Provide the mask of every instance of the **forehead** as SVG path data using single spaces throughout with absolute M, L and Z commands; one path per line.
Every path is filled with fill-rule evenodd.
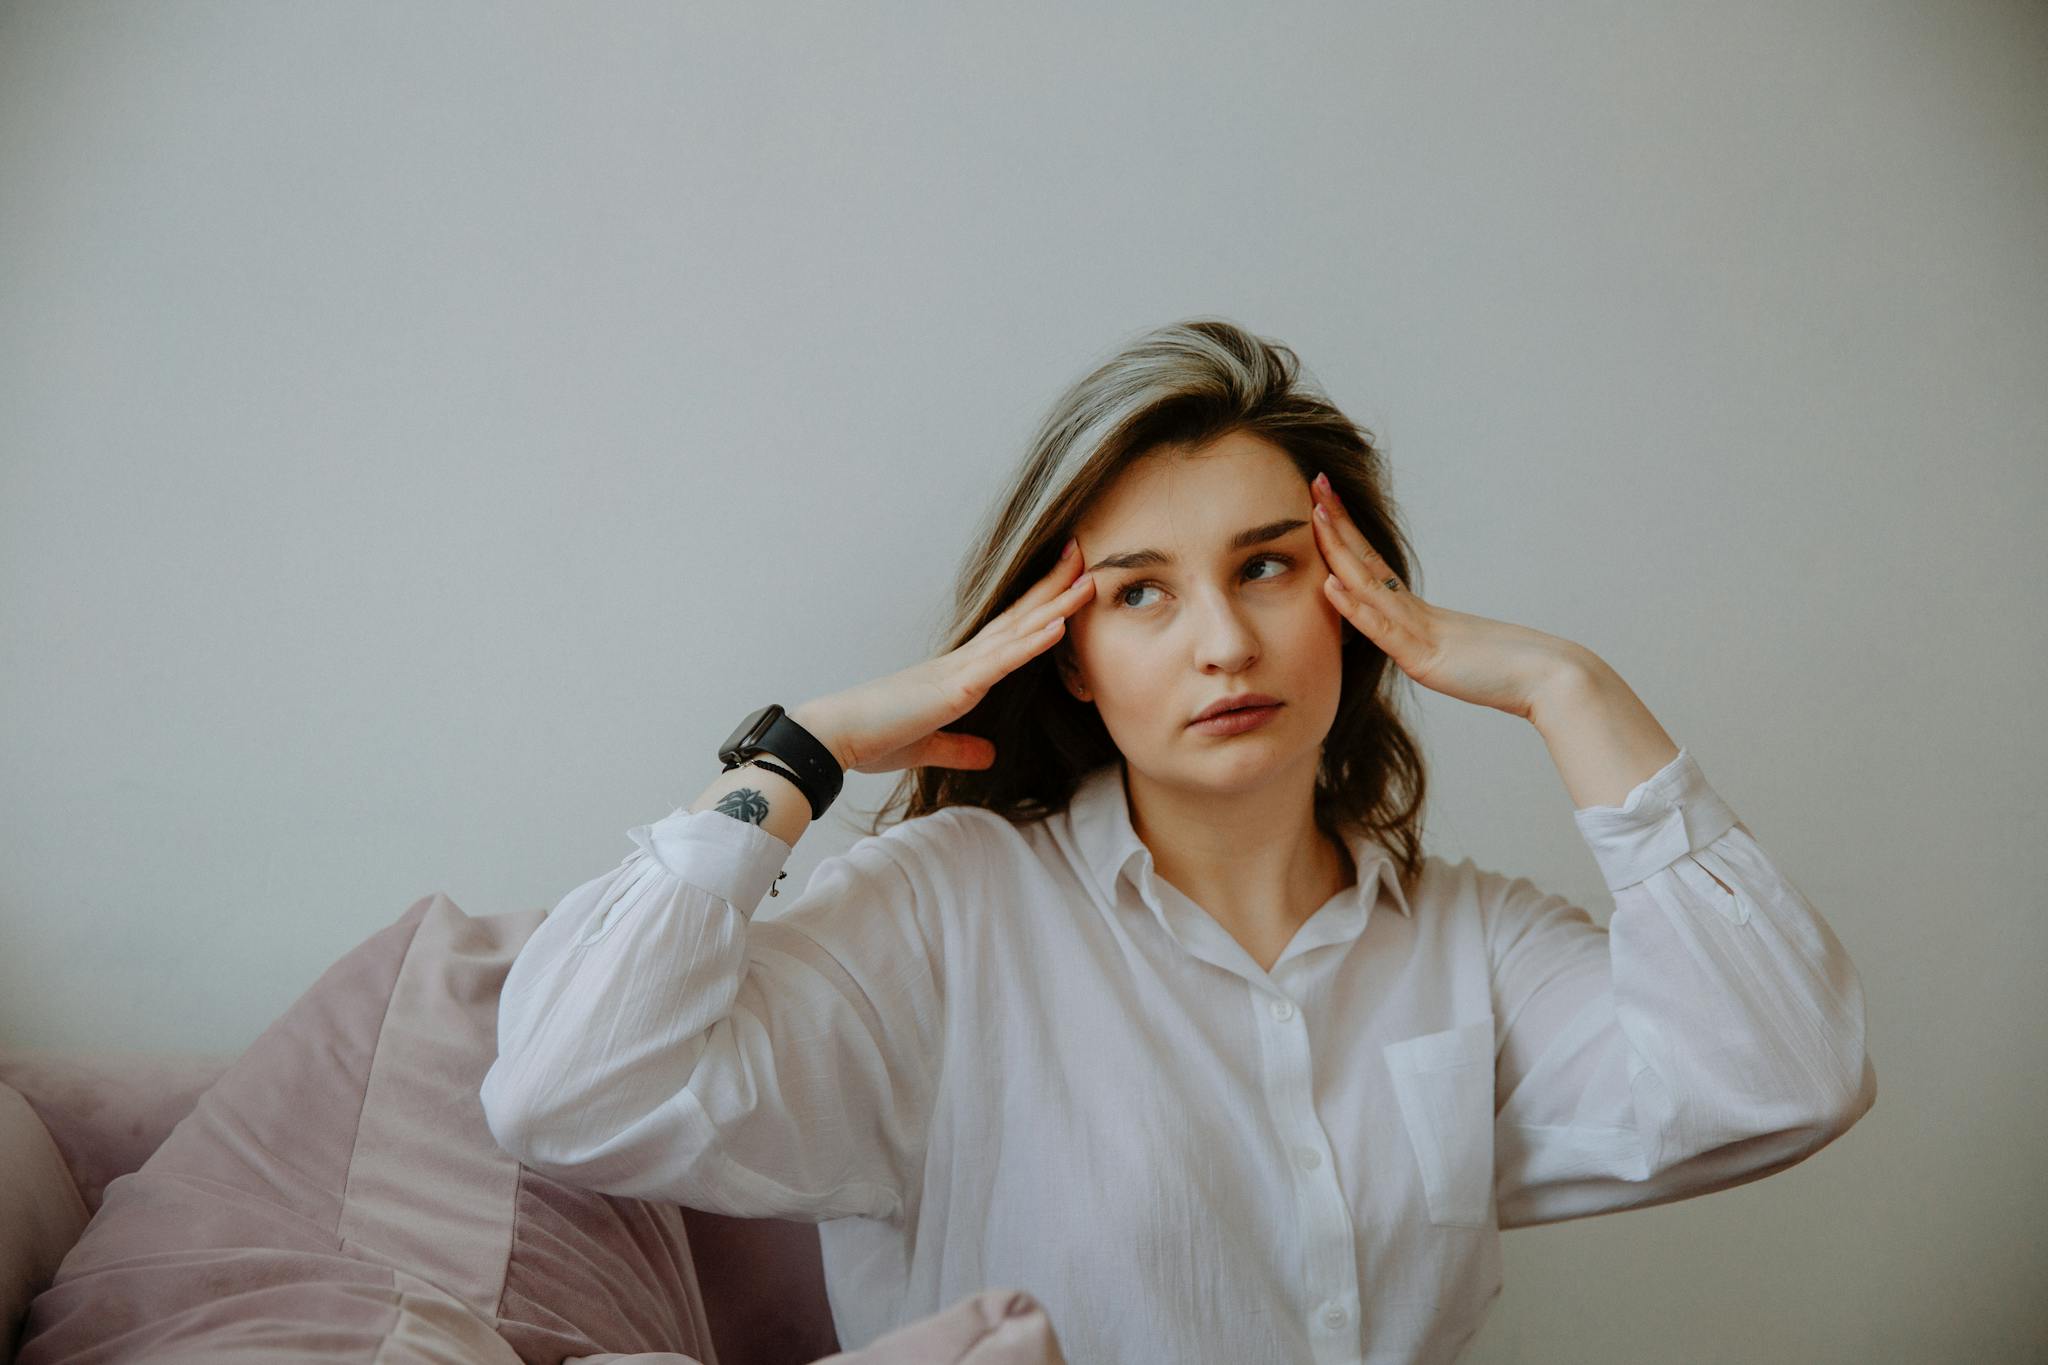
M 1123 471 L 1097 498 L 1075 526 L 1090 556 L 1147 548 L 1196 550 L 1222 541 L 1248 525 L 1285 515 L 1306 515 L 1310 502 L 1306 481 L 1288 455 L 1272 442 L 1238 431 L 1196 451 L 1173 450 L 1144 455 Z

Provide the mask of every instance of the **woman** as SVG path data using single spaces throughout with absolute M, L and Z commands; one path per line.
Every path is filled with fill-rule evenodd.
M 966 575 L 948 647 L 905 671 L 794 707 L 762 753 L 735 731 L 731 765 L 690 808 L 629 832 L 640 851 L 566 897 L 523 948 L 501 996 L 500 1055 L 483 1088 L 493 1132 L 520 1159 L 576 1184 L 731 1214 L 819 1221 L 835 1325 L 847 1350 L 986 1287 L 1023 1288 L 1045 1305 L 1070 1362 L 1450 1360 L 1501 1289 L 1498 1230 L 1689 1198 L 1783 1170 L 1844 1132 L 1875 1100 L 1858 975 L 1835 936 L 1616 673 L 1583 645 L 1417 597 L 1371 437 L 1299 380 L 1292 351 L 1204 318 L 1150 332 L 1077 384 L 1048 418 Z M 1527 720 L 1543 735 L 1617 905 L 1609 927 L 1527 881 L 1421 852 L 1424 768 L 1393 701 L 1398 678 Z M 907 771 L 908 817 L 827 861 L 781 914 L 753 918 L 798 837 L 846 770 Z

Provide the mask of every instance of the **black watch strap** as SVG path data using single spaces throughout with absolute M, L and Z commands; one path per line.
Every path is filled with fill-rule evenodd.
M 812 809 L 812 821 L 818 820 L 836 799 L 843 786 L 844 771 L 831 751 L 778 704 L 770 704 L 750 714 L 728 738 L 718 753 L 726 771 L 766 754 L 782 761 L 787 767 L 761 763 L 789 779 L 803 792 Z
M 802 780 L 794 773 L 784 766 L 770 761 L 759 755 L 744 761 L 750 765 L 763 768 L 781 775 L 802 788 Z

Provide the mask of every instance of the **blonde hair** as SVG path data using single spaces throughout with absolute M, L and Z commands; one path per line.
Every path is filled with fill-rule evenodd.
M 1164 325 L 1138 336 L 1065 391 L 1046 414 L 1014 476 L 980 523 L 957 580 L 952 618 L 930 653 L 940 655 L 961 646 L 1054 566 L 1060 550 L 1091 503 L 1143 455 L 1197 449 L 1230 432 L 1252 433 L 1286 451 L 1307 483 L 1321 470 L 1359 527 L 1401 581 L 1419 590 L 1415 566 L 1373 437 L 1303 379 L 1294 351 L 1213 316 Z M 906 820 L 952 805 L 982 806 L 1020 824 L 1063 810 L 1083 775 L 1121 756 L 1095 708 L 1069 695 L 1058 678 L 1056 656 L 1069 645 L 1066 637 L 999 681 L 969 713 L 943 728 L 992 740 L 994 765 L 980 770 L 928 767 L 907 770 L 868 830 L 878 833 L 883 815 L 903 805 Z M 1396 688 L 1405 676 L 1367 636 L 1347 626 L 1342 652 L 1342 696 L 1319 767 L 1314 808 L 1318 825 L 1334 839 L 1340 826 L 1360 826 L 1394 854 L 1405 886 L 1419 874 L 1426 775 L 1419 748 L 1398 714 Z

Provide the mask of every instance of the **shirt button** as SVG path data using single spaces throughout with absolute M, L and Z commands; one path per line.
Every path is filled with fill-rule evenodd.
M 1297 1148 L 1295 1153 L 1297 1162 L 1303 1170 L 1315 1170 L 1320 1163 L 1320 1155 L 1314 1148 L 1304 1146 Z
M 1342 1306 L 1335 1304 L 1331 1304 L 1324 1309 L 1323 1320 L 1326 1325 L 1332 1328 L 1338 1328 L 1343 1326 L 1347 1320 L 1348 1314 Z
M 1291 1019 L 1295 1011 L 1293 1002 L 1283 999 L 1273 1000 L 1270 1006 L 1271 1014 L 1278 1020 L 1285 1021 Z

